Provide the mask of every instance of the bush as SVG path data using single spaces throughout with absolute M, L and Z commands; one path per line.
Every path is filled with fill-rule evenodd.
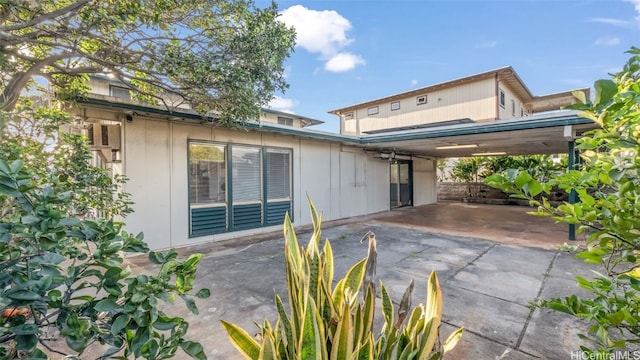
M 640 258 L 638 254 L 640 246 L 640 142 L 640 50 L 634 47 L 628 52 L 632 55 L 622 71 L 612 76 L 612 80 L 600 80 L 595 83 L 596 96 L 592 104 L 582 97 L 582 104 L 572 107 L 583 111 L 581 115 L 591 119 L 602 127 L 586 134 L 575 142 L 581 153 L 581 167 L 562 174 L 552 175 L 546 182 L 536 178 L 526 171 L 510 170 L 502 174 L 489 177 L 485 181 L 490 185 L 511 193 L 516 197 L 528 199 L 533 206 L 538 206 L 535 215 L 550 217 L 557 221 L 579 226 L 578 232 L 585 233 L 587 248 L 576 256 L 586 262 L 600 267 L 605 271 L 577 278 L 579 286 L 591 293 L 590 297 L 582 298 L 575 295 L 542 301 L 539 306 L 567 313 L 590 321 L 592 325 L 581 336 L 592 344 L 582 350 L 608 358 L 608 354 L 621 349 L 628 350 L 640 344 Z M 545 195 L 536 200 L 538 194 L 548 195 L 554 185 L 568 192 L 575 191 L 579 198 L 578 202 L 552 206 Z
M 439 359 L 456 345 L 462 333 L 462 329 L 455 330 L 441 348 L 438 339 L 442 308 L 442 296 L 436 274 L 432 272 L 428 284 L 426 304 L 411 308 L 412 281 L 399 304 L 396 320 L 394 306 L 384 284 L 380 282 L 380 290 L 384 323 L 378 337 L 374 339 L 373 322 L 376 307 L 374 282 L 377 252 L 375 235 L 371 233 L 365 236 L 369 242 L 368 256 L 352 266 L 344 277 L 333 288 L 333 256 L 329 240 L 320 250 L 320 236 L 321 218 L 310 201 L 314 232 L 306 248 L 300 247 L 292 225 L 287 215 L 284 226 L 286 274 L 290 312 L 286 312 L 284 303 L 279 295 L 275 296 L 278 318 L 274 326 L 267 319 L 260 326 L 260 336 L 257 341 L 245 331 L 228 322 L 222 322 L 234 346 L 248 359 L 390 359 L 394 354 L 399 359 Z M 362 290 L 363 299 L 358 298 Z
M 192 358 L 206 359 L 201 345 L 186 339 L 188 324 L 183 318 L 171 316 L 161 309 L 162 303 L 173 304 L 179 297 L 194 314 L 198 312 L 194 299 L 209 297 L 209 290 L 192 291 L 200 255 L 193 255 L 186 259 L 179 259 L 175 251 L 159 252 L 149 251 L 141 233 L 135 236 L 124 231 L 124 224 L 112 218 L 130 212 L 128 195 L 118 192 L 120 180 L 113 181 L 106 171 L 89 165 L 90 153 L 82 137 L 62 134 L 57 129 L 69 116 L 55 110 L 39 109 L 35 111 L 29 109 L 20 114 L 0 113 L 3 124 L 0 152 L 0 359 L 46 359 L 50 356 L 68 356 L 72 358 L 128 358 L 163 359 L 173 357 L 180 348 Z M 134 253 L 148 253 L 149 260 L 159 266 L 158 274 L 135 274 L 124 262 L 124 256 Z M 94 217 L 100 212 L 108 218 Z M 26 128 L 35 131 L 28 135 Z

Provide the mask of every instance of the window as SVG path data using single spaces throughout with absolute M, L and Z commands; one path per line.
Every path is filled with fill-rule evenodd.
M 293 126 L 293 119 L 285 117 L 282 117 L 278 116 L 278 124 L 283 125 L 289 126 Z
M 391 111 L 397 110 L 400 109 L 400 102 L 398 101 L 394 101 L 396 102 L 392 102 L 390 108 L 391 106 Z
M 416 99 L 416 104 L 419 105 L 427 104 L 427 95 L 422 95 L 424 96 L 418 96 Z
M 111 85 L 109 91 L 110 89 L 110 96 L 117 97 L 115 98 L 131 99 L 131 95 L 129 89 L 124 87 L 116 86 Z
M 208 235 L 230 231 L 255 228 L 268 225 L 281 225 L 287 212 L 292 214 L 292 149 L 244 145 L 234 145 L 199 142 L 194 141 L 188 143 L 189 171 L 189 233 L 191 237 Z
M 232 168 L 233 202 L 237 203 L 258 202 L 262 200 L 261 175 L 261 150 L 257 148 L 238 146 L 232 146 Z
M 516 107 L 515 100 L 511 100 L 512 116 L 515 116 L 516 114 Z
M 524 110 L 522 106 L 520 109 L 520 116 L 523 117 L 525 116 Z
M 226 151 L 225 146 L 208 144 L 194 143 L 190 143 L 189 148 L 190 182 L 189 180 L 190 200 L 191 206 L 197 206 L 220 203 L 226 203 Z
M 267 198 L 269 201 L 282 200 L 289 200 L 291 197 L 291 167 L 290 163 L 291 159 L 291 151 L 286 149 L 267 149 L 266 153 L 267 181 Z
M 367 115 L 373 115 L 378 114 L 379 110 L 378 112 L 378 106 L 374 106 L 376 107 L 371 107 L 367 109 Z
M 353 119 L 354 115 L 354 113 L 352 112 L 348 112 L 350 113 L 345 113 L 344 115 L 344 119 L 347 120 Z
M 500 90 L 499 93 L 499 103 L 502 108 L 504 108 L 506 103 L 505 96 L 505 94 L 503 90 Z

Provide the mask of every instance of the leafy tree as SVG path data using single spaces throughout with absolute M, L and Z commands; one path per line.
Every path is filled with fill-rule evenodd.
M 510 170 L 503 174 L 491 176 L 485 180 L 490 185 L 512 193 L 517 197 L 529 199 L 531 204 L 538 207 L 535 215 L 552 217 L 556 221 L 578 225 L 578 231 L 585 234 L 587 248 L 576 256 L 599 267 L 599 272 L 577 277 L 578 285 L 592 294 L 589 298 L 575 295 L 543 301 L 538 305 L 586 319 L 593 324 L 581 336 L 591 341 L 590 347 L 583 349 L 603 358 L 614 351 L 640 349 L 640 258 L 637 253 L 640 248 L 640 135 L 640 49 L 634 47 L 628 52 L 632 55 L 621 72 L 612 75 L 612 79 L 595 81 L 596 96 L 592 103 L 581 97 L 583 103 L 572 108 L 582 110 L 581 114 L 601 126 L 575 141 L 581 153 L 582 166 L 562 174 L 555 174 L 545 181 L 536 180 L 528 171 Z M 555 186 L 568 191 L 577 191 L 579 202 L 552 206 L 547 200 L 550 189 Z M 540 201 L 534 197 L 540 194 L 544 195 Z
M 216 118 L 223 124 L 259 118 L 259 108 L 271 100 L 273 92 L 286 90 L 283 62 L 292 52 L 295 36 L 293 31 L 277 20 L 278 15 L 275 3 L 264 9 L 257 8 L 251 0 L 206 0 L 195 2 L 168 0 L 157 1 L 127 0 L 94 1 L 86 0 L 42 0 L 38 1 L 7 0 L 0 2 L 0 110 L 13 111 L 23 91 L 39 88 L 34 77 L 43 77 L 62 99 L 73 99 L 86 93 L 86 77 L 91 74 L 107 74 L 122 81 L 137 99 L 165 105 L 170 109 L 186 102 L 200 113 Z

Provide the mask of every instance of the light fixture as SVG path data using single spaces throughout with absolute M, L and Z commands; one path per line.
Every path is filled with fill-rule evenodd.
M 438 150 L 453 149 L 458 149 L 471 148 L 475 148 L 479 146 L 476 144 L 465 144 L 463 145 L 451 145 L 441 146 L 437 146 L 434 148 Z
M 470 155 L 475 156 L 493 156 L 502 155 L 506 155 L 506 152 L 502 151 L 500 152 L 483 152 L 473 153 Z

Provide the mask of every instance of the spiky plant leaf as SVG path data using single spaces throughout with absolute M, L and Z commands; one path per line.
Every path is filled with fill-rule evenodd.
M 246 359 L 251 360 L 258 360 L 260 356 L 260 345 L 245 331 L 239 327 L 235 325 L 222 320 L 222 324 L 226 331 L 232 343 L 236 348 Z
M 443 348 L 443 354 L 446 354 L 452 350 L 457 344 L 461 338 L 464 330 L 463 328 L 459 328 L 450 335 L 449 336 L 444 343 Z
M 342 316 L 339 321 L 337 326 L 337 330 L 334 337 L 330 356 L 330 360 L 336 360 L 349 359 L 353 353 L 354 341 L 354 332 L 349 304 L 346 301 L 343 305 L 341 312 Z

